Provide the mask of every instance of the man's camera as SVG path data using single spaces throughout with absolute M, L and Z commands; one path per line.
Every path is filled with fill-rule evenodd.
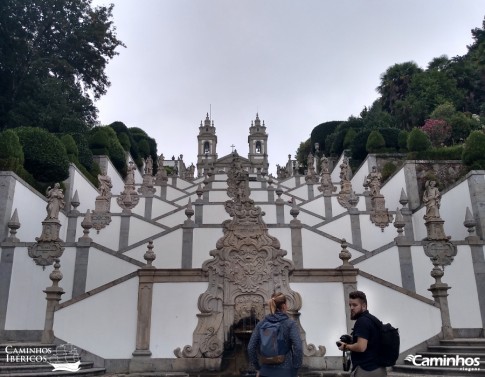
M 353 343 L 352 338 L 350 335 L 346 334 L 340 337 L 340 341 L 337 341 L 336 343 L 339 348 L 341 345 L 341 343 L 351 344 Z

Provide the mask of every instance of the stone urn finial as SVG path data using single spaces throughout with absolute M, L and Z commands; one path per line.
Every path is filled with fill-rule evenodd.
M 153 247 L 153 242 L 154 241 L 150 240 L 149 241 L 147 248 L 148 249 L 144 255 L 144 258 L 147 262 L 147 264 L 142 268 L 147 269 L 151 269 L 156 267 L 152 265 L 152 262 L 156 259 L 156 255 L 153 250 L 154 246 Z

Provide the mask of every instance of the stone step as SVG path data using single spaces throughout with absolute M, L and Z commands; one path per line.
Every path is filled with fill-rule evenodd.
M 475 354 L 485 353 L 485 347 L 477 346 L 456 346 L 440 345 L 435 346 L 429 346 L 427 350 L 429 352 L 439 353 L 449 355 L 458 353 Z
M 456 338 L 454 339 L 446 340 L 442 340 L 441 339 L 440 344 L 444 346 L 467 346 L 484 347 L 485 349 L 485 338 Z

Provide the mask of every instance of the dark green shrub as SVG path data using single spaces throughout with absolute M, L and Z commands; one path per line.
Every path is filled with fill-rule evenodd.
M 55 136 L 43 129 L 26 127 L 23 127 L 14 129 L 18 136 L 23 148 L 25 159 L 24 168 L 37 180 L 41 182 L 61 182 L 68 178 L 69 174 L 69 160 L 64 146 L 60 140 Z
M 403 130 L 402 129 L 399 133 L 398 138 L 398 147 L 400 152 L 406 152 L 407 150 L 407 141 L 409 134 L 407 131 Z
M 81 164 L 89 171 L 91 171 L 94 165 L 93 154 L 89 148 L 88 140 L 86 134 L 71 134 L 76 143 L 78 150 L 78 159 Z
M 413 128 L 408 136 L 407 149 L 411 152 L 418 152 L 426 150 L 431 147 L 431 142 L 428 136 L 424 132 L 417 128 Z
M 14 131 L 10 130 L 5 131 L 0 133 L 0 170 L 5 171 L 12 171 L 17 173 L 23 167 L 24 161 L 24 155 L 21 143 L 17 135 Z
M 345 137 L 343 141 L 343 146 L 344 150 L 350 148 L 352 143 L 355 138 L 357 134 L 357 132 L 353 127 L 346 132 Z
M 69 159 L 71 162 L 75 162 L 78 158 L 79 151 L 78 150 L 76 143 L 74 139 L 71 135 L 67 134 L 66 134 L 60 137 L 60 139 L 64 146 Z
M 395 152 L 399 150 L 399 134 L 402 131 L 396 128 L 380 128 L 382 129 L 378 129 L 385 141 L 386 149 L 390 152 Z
M 376 130 L 372 130 L 367 139 L 366 144 L 366 151 L 369 153 L 373 153 L 380 152 L 385 148 L 386 144 L 384 138 L 380 132 Z
M 368 138 L 371 132 L 370 130 L 360 130 L 362 131 L 358 132 L 351 145 L 351 156 L 353 160 L 362 161 L 364 160 L 367 155 L 366 145 L 367 141 Z
M 125 151 L 130 151 L 131 145 L 131 143 L 127 133 L 123 132 L 118 134 L 118 138 L 120 143 Z
M 326 142 L 327 136 L 335 132 L 337 126 L 343 121 L 328 121 L 330 122 L 325 122 L 318 125 L 312 130 L 310 138 L 311 140 L 311 144 L 313 145 L 317 142 L 319 143 L 321 151 L 325 151 L 326 154 L 330 154 L 331 144 L 327 146 Z
M 96 127 L 91 131 L 89 139 L 89 147 L 94 155 L 109 155 L 109 146 L 110 144 L 109 135 L 106 131 L 106 127 Z
M 382 174 L 382 182 L 386 181 L 392 174 L 396 171 L 397 167 L 394 163 L 389 161 L 384 164 L 381 174 Z
M 463 150 L 462 159 L 465 164 L 469 166 L 473 169 L 485 169 L 485 134 L 480 131 L 472 131 L 466 140 Z

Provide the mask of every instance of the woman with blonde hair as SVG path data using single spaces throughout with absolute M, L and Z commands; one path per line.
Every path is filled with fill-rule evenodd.
M 268 303 L 271 314 L 269 314 L 261 321 L 257 325 L 253 332 L 248 345 L 248 352 L 249 360 L 257 372 L 257 377 L 296 377 L 298 370 L 302 365 L 303 355 L 302 343 L 296 322 L 289 318 L 287 312 L 288 307 L 286 297 L 283 293 L 279 292 L 273 294 Z M 276 350 L 275 353 L 269 352 L 269 348 Z

